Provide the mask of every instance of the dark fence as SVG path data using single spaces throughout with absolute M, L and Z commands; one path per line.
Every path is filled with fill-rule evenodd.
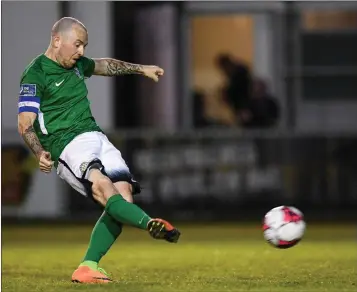
M 177 220 L 204 221 L 256 219 L 269 209 L 278 205 L 289 204 L 298 207 L 311 219 L 356 219 L 357 197 L 357 137 L 343 136 L 274 135 L 274 134 L 242 135 L 219 132 L 161 135 L 148 133 L 141 135 L 109 135 L 111 141 L 120 149 L 132 172 L 143 188 L 142 193 L 136 197 L 136 202 L 151 214 Z M 87 201 L 73 191 L 69 191 L 69 203 L 72 216 L 81 218 L 101 212 L 91 201 Z

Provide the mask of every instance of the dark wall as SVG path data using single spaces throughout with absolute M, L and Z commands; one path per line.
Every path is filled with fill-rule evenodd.
M 162 5 L 168 2 L 147 2 L 143 1 L 129 2 L 123 2 L 117 1 L 112 3 L 113 23 L 113 58 L 129 62 L 136 63 L 138 62 L 135 54 L 135 14 L 141 8 Z M 138 106 L 139 103 L 137 91 L 137 82 L 141 76 L 129 75 L 131 76 L 124 76 L 116 77 L 114 85 L 114 124 L 116 128 L 132 128 L 140 126 L 140 120 Z M 180 10 L 182 7 L 182 3 L 174 3 Z M 177 27 L 177 35 L 180 34 L 178 22 Z M 180 46 L 179 37 L 177 45 Z M 179 79 L 177 82 L 182 83 Z
M 134 2 L 126 2 L 116 1 L 112 3 L 113 7 L 112 11 L 113 15 L 113 58 L 135 63 L 134 46 L 134 15 L 137 4 Z M 114 105 L 113 109 L 114 113 L 114 125 L 118 128 L 131 128 L 136 126 L 136 120 L 137 122 L 135 107 L 137 98 L 136 97 L 136 81 L 139 76 L 121 76 L 119 77 L 115 77 L 114 88 Z

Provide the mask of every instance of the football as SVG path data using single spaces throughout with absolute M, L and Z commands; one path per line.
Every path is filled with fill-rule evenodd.
M 305 231 L 306 225 L 303 214 L 300 210 L 294 207 L 288 206 L 281 206 L 271 209 L 265 216 L 263 222 L 263 227 L 264 237 L 266 241 L 272 245 L 277 248 L 284 249 L 292 247 L 296 245 L 303 238 Z

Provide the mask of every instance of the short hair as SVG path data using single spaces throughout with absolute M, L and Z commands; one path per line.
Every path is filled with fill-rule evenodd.
M 56 22 L 52 28 L 51 33 L 53 35 L 67 31 L 73 27 L 73 25 L 77 25 L 81 26 L 87 33 L 87 30 L 83 23 L 76 19 L 72 17 L 64 17 L 62 18 Z
M 222 67 L 225 66 L 233 64 L 235 62 L 232 59 L 231 55 L 225 53 L 218 55 L 216 58 L 216 63 L 220 66 Z

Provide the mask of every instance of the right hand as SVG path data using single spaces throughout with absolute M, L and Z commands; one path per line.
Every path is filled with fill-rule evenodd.
M 156 82 L 158 82 L 160 77 L 164 75 L 164 70 L 161 68 L 157 66 L 151 66 L 147 65 L 143 67 L 143 75 L 155 81 Z
M 51 159 L 51 155 L 49 152 L 43 151 L 42 151 L 39 157 L 39 167 L 42 172 L 46 173 L 50 173 L 52 169 L 52 167 L 54 163 Z

